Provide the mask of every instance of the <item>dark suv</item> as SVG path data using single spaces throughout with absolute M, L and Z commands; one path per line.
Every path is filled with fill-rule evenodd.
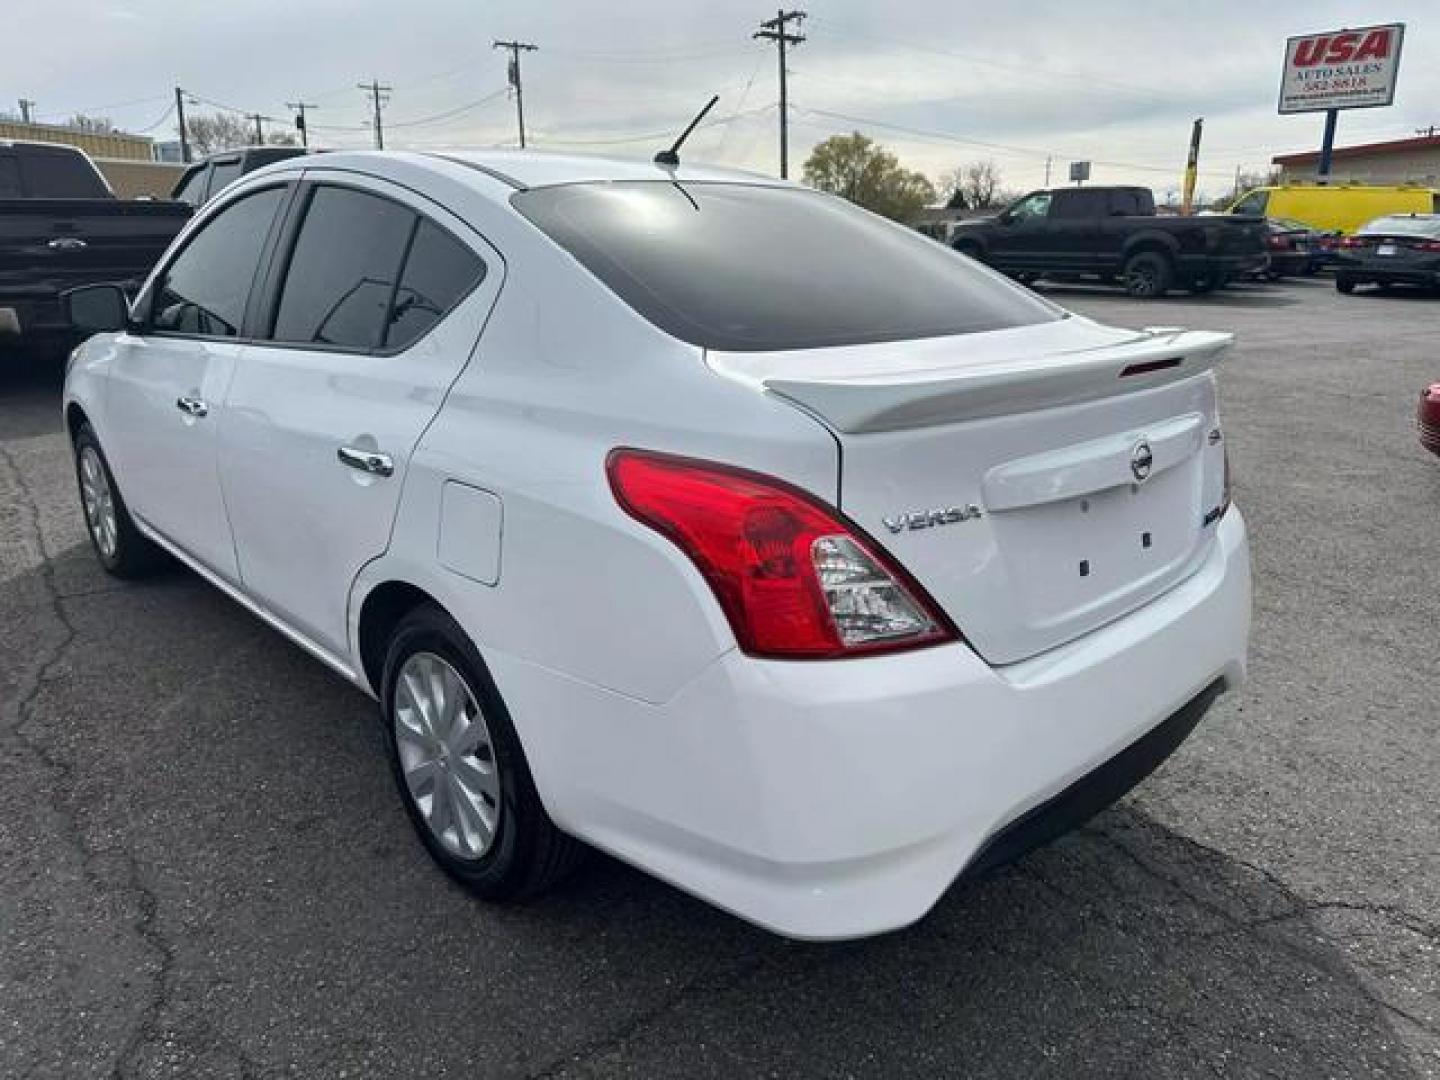
M 203 204 L 239 177 L 266 165 L 307 153 L 304 148 L 275 146 L 243 148 L 214 154 L 189 167 L 171 192 L 172 199 L 186 202 L 195 207 Z

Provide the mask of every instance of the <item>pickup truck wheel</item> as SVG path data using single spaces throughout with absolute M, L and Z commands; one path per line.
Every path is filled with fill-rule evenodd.
M 1142 251 L 1131 256 L 1124 265 L 1123 276 L 1126 292 L 1135 298 L 1162 298 L 1170 287 L 1173 273 L 1170 261 L 1164 254 L 1152 251 Z
M 1338 292 L 1348 295 L 1353 293 L 1357 284 L 1355 280 L 1345 275 L 1338 275 L 1335 280 L 1335 286 Z
M 165 563 L 166 554 L 138 531 L 129 513 L 92 428 L 87 423 L 80 426 L 74 438 L 76 474 L 87 531 L 98 560 L 107 572 L 123 580 L 142 577 Z
M 553 825 L 542 804 L 508 711 L 477 651 L 461 628 L 443 610 L 427 603 L 404 617 L 390 640 L 380 701 L 394 780 L 415 829 L 431 856 L 450 876 L 486 900 L 519 900 L 541 893 L 567 875 L 587 849 Z

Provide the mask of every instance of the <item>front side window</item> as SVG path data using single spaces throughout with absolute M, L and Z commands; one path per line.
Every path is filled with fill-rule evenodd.
M 218 194 L 228 185 L 240 177 L 242 170 L 242 161 L 238 158 L 215 162 L 211 168 L 211 177 L 207 197 L 212 197 Z
M 157 285 L 151 309 L 151 327 L 157 331 L 223 337 L 238 336 L 267 235 L 288 191 L 281 186 L 252 193 L 230 204 L 204 224 L 165 271 Z
M 536 187 L 511 196 L 513 206 L 639 314 L 675 338 L 707 348 L 742 351 L 800 349 L 952 335 L 1039 323 L 1063 317 L 1056 307 L 982 269 L 954 251 L 830 196 L 801 189 L 730 183 L 621 181 Z
M 1046 192 L 1038 192 L 1028 196 L 1016 204 L 1008 213 L 1013 220 L 1020 221 L 1032 218 L 1044 218 L 1048 216 L 1052 199 L 1051 193 Z
M 1075 190 L 1055 193 L 1051 217 L 1073 219 L 1099 218 L 1107 213 L 1107 205 L 1105 193 L 1100 191 Z
M 358 190 L 322 185 L 314 189 L 288 265 L 271 336 L 277 341 L 369 350 L 382 346 L 396 282 L 417 220 L 415 212 L 388 199 Z

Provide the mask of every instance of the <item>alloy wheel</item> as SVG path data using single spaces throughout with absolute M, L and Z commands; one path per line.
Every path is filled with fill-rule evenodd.
M 453 665 L 435 653 L 420 651 L 407 658 L 394 683 L 393 724 L 396 747 L 408 792 L 432 836 L 452 855 L 471 861 L 483 857 L 494 842 L 501 815 L 501 783 L 491 734 L 473 692 Z
M 118 530 L 114 497 L 106 471 L 97 451 L 90 445 L 81 448 L 79 459 L 80 485 L 87 527 L 96 546 L 106 559 L 113 559 L 116 555 L 118 540 Z

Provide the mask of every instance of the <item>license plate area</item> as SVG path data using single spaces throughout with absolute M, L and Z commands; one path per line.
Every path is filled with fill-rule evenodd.
M 1380 244 L 1376 249 L 1377 256 L 1393 256 L 1397 254 L 1397 248 L 1395 244 Z
M 1053 503 L 993 514 L 992 520 L 997 546 L 1004 554 L 1026 623 L 1037 629 L 1089 616 L 1108 606 L 1123 607 L 1136 593 L 1161 587 L 1188 563 L 1201 532 L 1199 459 L 1197 455 L 1139 484 L 1128 484 Z

